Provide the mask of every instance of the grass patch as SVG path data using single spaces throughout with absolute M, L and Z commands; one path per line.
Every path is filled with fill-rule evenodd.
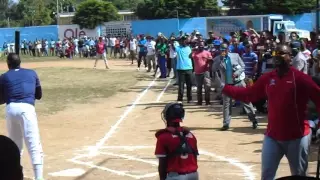
M 135 84 L 143 75 L 136 72 L 121 72 L 106 70 L 99 70 L 79 68 L 72 68 L 66 67 L 64 68 L 39 68 L 35 69 L 38 74 L 43 90 L 43 99 L 36 102 L 36 107 L 38 114 L 53 114 L 66 108 L 71 104 L 80 103 L 93 103 L 92 99 L 99 98 L 106 98 L 123 89 L 127 89 Z
M 20 53 L 20 57 L 23 63 L 24 62 L 37 62 L 54 61 L 66 61 L 75 60 L 79 61 L 84 60 L 89 60 L 93 58 L 80 58 L 76 57 L 72 59 L 64 58 L 60 58 L 56 56 L 46 56 L 36 57 L 28 55 L 21 55 Z M 0 61 L 4 61 L 5 63 L 6 59 L 6 56 L 2 56 L 1 58 L 0 56 Z

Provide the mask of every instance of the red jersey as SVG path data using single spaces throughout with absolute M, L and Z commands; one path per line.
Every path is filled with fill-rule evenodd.
M 223 89 L 223 93 L 235 99 L 245 102 L 256 102 L 264 98 L 268 99 L 268 122 L 266 135 L 278 141 L 284 141 L 297 139 L 309 134 L 310 130 L 309 124 L 307 119 L 307 104 L 309 100 L 312 100 L 316 105 L 318 113 L 320 113 L 320 88 L 313 81 L 311 77 L 291 67 L 288 72 L 281 79 L 277 74 L 277 70 L 272 71 L 261 76 L 251 87 L 243 88 L 226 85 Z
M 96 50 L 98 54 L 103 54 L 105 51 L 105 46 L 104 42 L 98 42 L 97 46 L 97 50 Z
M 192 173 L 197 171 L 198 167 L 197 162 L 197 158 L 195 154 L 177 155 L 172 155 L 175 151 L 180 145 L 180 137 L 174 134 L 175 131 L 178 130 L 178 132 L 182 132 L 187 129 L 182 127 L 176 128 L 168 127 L 167 129 L 161 130 L 156 133 L 157 141 L 155 152 L 155 155 L 159 158 L 163 157 L 167 157 L 168 158 L 167 165 L 167 172 L 174 172 L 184 174 Z M 197 146 L 197 142 L 196 138 L 192 133 L 188 131 L 188 133 L 186 136 L 187 141 L 190 146 L 194 151 L 198 152 Z
M 192 57 L 194 62 L 194 68 L 195 74 L 202 74 L 207 71 L 209 71 L 209 61 L 212 60 L 212 56 L 210 52 L 205 50 L 204 50 L 200 52 L 199 51 L 195 51 L 192 53 Z

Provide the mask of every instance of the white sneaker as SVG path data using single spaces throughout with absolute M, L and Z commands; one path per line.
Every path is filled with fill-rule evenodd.
M 195 87 L 192 87 L 192 90 L 195 91 L 197 90 L 197 87 L 193 86 Z
M 148 70 L 148 67 L 145 67 L 145 70 Z
M 137 71 L 140 71 L 140 68 L 137 68 Z

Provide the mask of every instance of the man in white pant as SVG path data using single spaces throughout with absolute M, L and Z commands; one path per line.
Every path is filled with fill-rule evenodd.
M 106 55 L 106 51 L 107 47 L 105 43 L 102 38 L 103 37 L 99 37 L 99 41 L 96 46 L 97 54 L 97 56 L 94 64 L 94 68 L 96 68 L 97 63 L 99 59 L 103 59 L 106 67 L 106 69 L 110 69 L 109 68 Z
M 36 113 L 34 105 L 36 99 L 39 100 L 42 98 L 42 91 L 39 79 L 35 71 L 27 69 L 20 68 L 21 59 L 16 53 L 10 53 L 7 58 L 7 63 L 9 70 L 0 76 L 0 94 L 2 99 L 1 103 L 6 103 L 6 120 L 9 137 L 15 142 L 19 149 L 22 155 L 23 143 L 23 139 L 25 142 L 29 153 L 31 157 L 35 178 L 37 180 L 43 180 L 43 152 L 40 137 Z

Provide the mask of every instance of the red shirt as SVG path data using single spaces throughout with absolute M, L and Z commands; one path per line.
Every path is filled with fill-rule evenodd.
M 103 54 L 105 50 L 105 46 L 104 42 L 98 42 L 97 47 L 97 53 L 99 54 Z
M 190 154 L 186 156 L 188 157 L 176 156 L 168 157 L 167 166 L 167 172 L 185 173 L 189 173 L 196 172 L 198 168 L 196 155 Z M 170 153 L 174 152 L 180 144 L 180 139 L 177 135 L 173 135 L 171 132 L 165 131 L 157 135 L 156 133 L 157 141 L 155 152 L 155 155 L 159 158 L 163 157 L 167 157 Z M 190 132 L 189 133 L 186 137 L 189 144 L 194 150 L 198 151 L 197 146 L 197 141 L 195 136 Z M 172 130 L 173 133 L 175 129 L 176 128 L 166 128 Z M 180 126 L 179 131 L 181 131 L 184 129 Z
M 288 73 L 281 78 L 277 74 L 277 70 L 267 73 L 262 76 L 254 83 L 252 87 L 242 88 L 226 85 L 223 90 L 223 93 L 235 99 L 245 102 L 256 102 L 261 99 L 266 98 L 268 99 L 268 123 L 266 135 L 278 141 L 284 141 L 297 139 L 309 134 L 310 130 L 308 120 L 306 120 L 307 104 L 309 100 L 312 100 L 316 105 L 318 113 L 320 113 L 320 89 L 313 81 L 311 77 L 291 67 Z
M 209 71 L 209 61 L 212 60 L 212 56 L 210 52 L 205 50 L 201 51 L 195 51 L 192 53 L 192 57 L 194 61 L 194 68 L 195 74 L 202 74 L 207 71 Z

